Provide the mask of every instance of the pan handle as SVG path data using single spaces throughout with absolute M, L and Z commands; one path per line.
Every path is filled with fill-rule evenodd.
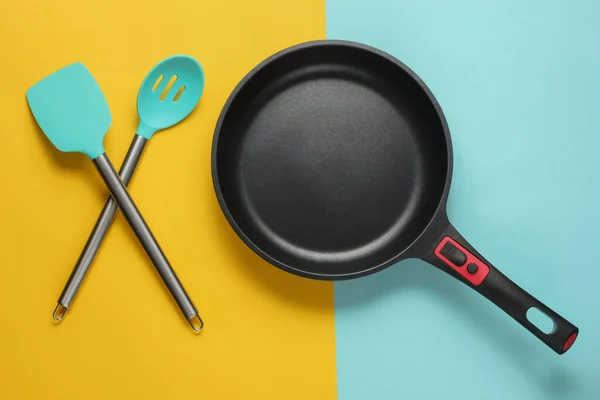
M 563 354 L 572 346 L 579 332 L 578 328 L 517 285 L 497 269 L 471 246 L 457 231 L 450 223 L 434 246 L 423 259 L 466 284 L 484 296 L 508 314 L 558 354 Z M 553 329 L 545 332 L 532 323 L 527 317 L 528 311 L 535 308 L 543 313 L 553 321 Z

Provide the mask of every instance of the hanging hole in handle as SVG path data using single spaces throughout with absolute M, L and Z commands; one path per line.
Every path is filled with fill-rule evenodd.
M 203 328 L 204 324 L 201 318 L 197 315 L 194 316 L 188 319 L 188 321 L 193 330 L 197 332 L 201 331 Z
M 554 333 L 556 329 L 557 325 L 553 318 L 552 318 L 542 311 L 536 307 L 532 307 L 527 310 L 526 316 L 529 322 L 536 326 L 539 330 L 548 335 Z
M 56 307 L 53 314 L 53 319 L 58 322 L 62 321 L 66 314 L 68 310 L 68 308 L 59 303 Z

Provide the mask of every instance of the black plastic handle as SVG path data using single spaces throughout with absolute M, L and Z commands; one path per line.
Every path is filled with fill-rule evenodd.
M 559 354 L 563 354 L 572 346 L 579 332 L 578 328 L 517 285 L 497 269 L 479 253 L 458 233 L 450 223 L 429 253 L 423 257 L 424 260 L 463 282 L 491 301 L 522 325 L 553 350 Z M 554 329 L 549 333 L 545 333 L 527 319 L 527 313 L 533 306 L 544 313 L 554 321 Z

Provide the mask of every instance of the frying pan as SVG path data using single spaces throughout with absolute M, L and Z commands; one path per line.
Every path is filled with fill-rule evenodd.
M 506 277 L 467 242 L 448 221 L 446 205 L 452 174 L 452 148 L 449 130 L 441 108 L 431 92 L 416 74 L 400 61 L 377 49 L 356 42 L 323 40 L 302 43 L 283 50 L 266 59 L 246 75 L 228 98 L 217 122 L 212 149 L 212 178 L 218 202 L 229 223 L 244 243 L 268 262 L 281 269 L 307 278 L 333 280 L 356 278 L 374 273 L 408 258 L 420 258 L 464 283 L 494 303 L 558 354 L 566 352 L 578 336 L 578 328 Z M 527 312 L 535 307 L 553 321 L 553 329 L 545 332 L 528 320 Z

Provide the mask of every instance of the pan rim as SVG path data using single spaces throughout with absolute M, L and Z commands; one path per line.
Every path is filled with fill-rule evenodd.
M 248 72 L 236 85 L 228 97 L 221 110 L 214 131 L 211 149 L 211 175 L 216 196 L 220 207 L 229 224 L 243 242 L 254 252 L 266 261 L 280 269 L 301 277 L 319 280 L 337 281 L 353 279 L 372 274 L 382 270 L 408 257 L 406 255 L 433 225 L 441 217 L 446 218 L 446 205 L 452 177 L 453 161 L 453 152 L 451 138 L 447 121 L 439 103 L 429 88 L 419 76 L 405 64 L 390 54 L 372 46 L 354 41 L 334 39 L 321 39 L 302 42 L 282 49 L 267 57 Z M 372 53 L 391 62 L 400 68 L 414 80 L 425 94 L 437 113 L 445 138 L 447 157 L 447 165 L 444 189 L 436 208 L 428 223 L 408 246 L 401 250 L 393 257 L 381 263 L 355 272 L 339 274 L 316 273 L 297 268 L 280 261 L 264 251 L 251 240 L 236 222 L 228 207 L 222 192 L 217 169 L 217 155 L 220 135 L 223 123 L 229 111 L 232 102 L 254 76 L 265 67 L 275 61 L 291 53 L 309 48 L 323 46 L 338 46 L 354 48 Z

